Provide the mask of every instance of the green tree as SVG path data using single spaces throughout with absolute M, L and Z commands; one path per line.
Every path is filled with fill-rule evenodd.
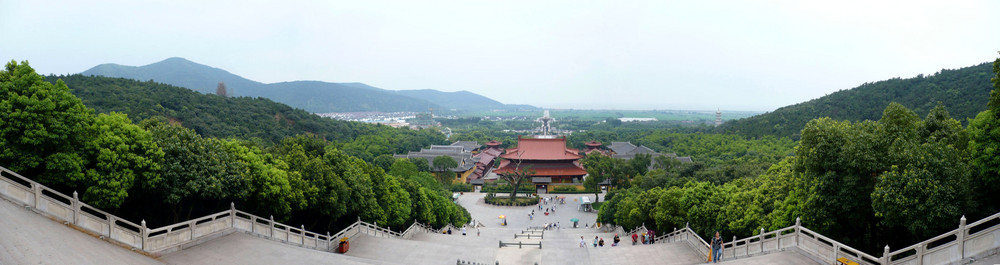
M 444 172 L 448 170 L 453 168 L 458 167 L 458 162 L 450 156 L 444 155 L 434 157 L 433 162 L 434 169 L 439 172 Z
M 69 88 L 60 80 L 53 84 L 47 82 L 30 67 L 26 61 L 20 64 L 11 60 L 0 73 L 0 162 L 9 169 L 37 180 L 47 185 L 59 185 L 67 179 L 83 179 L 88 157 L 82 153 L 80 144 L 88 141 L 88 129 L 95 121 L 91 110 L 86 108 L 78 98 L 69 93 Z
M 99 114 L 89 129 L 88 141 L 84 144 L 83 149 L 90 161 L 84 175 L 71 175 L 69 179 L 74 187 L 84 188 L 83 199 L 97 207 L 106 208 L 117 208 L 124 202 L 135 183 L 142 183 L 146 189 L 155 189 L 160 182 L 158 171 L 164 154 L 154 142 L 150 133 L 131 123 L 126 115 L 118 113 L 109 114 Z
M 203 138 L 192 130 L 177 126 L 164 124 L 153 120 L 143 121 L 143 127 L 150 132 L 155 142 L 165 153 L 159 173 L 163 183 L 150 192 L 159 193 L 163 202 L 169 205 L 175 222 L 190 219 L 195 208 L 207 207 L 218 209 L 234 200 L 246 198 L 249 183 L 241 175 L 248 170 L 245 164 L 239 162 L 237 157 L 228 151 L 222 141 L 210 138 Z
M 988 212 L 996 212 L 1000 203 L 1000 196 L 995 196 L 1000 193 L 1000 57 L 993 64 L 994 76 L 991 80 L 994 88 L 990 93 L 987 109 L 979 114 L 970 122 L 968 130 L 970 137 L 969 149 L 971 154 L 971 165 L 975 172 L 973 181 L 976 185 L 975 193 L 977 197 L 976 201 Z

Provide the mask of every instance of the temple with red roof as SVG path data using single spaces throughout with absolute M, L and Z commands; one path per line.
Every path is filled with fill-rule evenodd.
M 514 173 L 515 167 L 528 168 L 532 171 L 531 180 L 540 192 L 548 189 L 549 183 L 582 183 L 583 178 L 587 173 L 578 160 L 582 158 L 578 149 L 567 148 L 565 136 L 559 137 L 519 137 L 516 148 L 510 148 L 501 156 L 502 160 L 499 167 L 494 172 L 501 175 Z

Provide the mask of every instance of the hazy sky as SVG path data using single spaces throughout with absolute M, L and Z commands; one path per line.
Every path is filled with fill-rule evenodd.
M 364 83 L 391 90 L 413 89 L 468 90 L 507 103 L 555 108 L 684 109 L 768 110 L 800 102 L 872 81 L 934 73 L 943 68 L 954 69 L 994 60 L 1000 47 L 1000 1 L 580 1 L 234 1 L 98 1 L 0 0 L 0 60 L 28 60 L 39 73 L 78 73 L 103 62 L 143 66 L 170 57 L 181 57 L 266 83 L 297 80 Z

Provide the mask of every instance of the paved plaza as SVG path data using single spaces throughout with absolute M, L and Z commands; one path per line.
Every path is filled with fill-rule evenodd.
M 593 225 L 597 217 L 595 212 L 578 211 L 580 196 L 588 196 L 594 201 L 594 194 L 558 195 L 551 196 L 566 196 L 566 204 L 542 204 L 543 210 L 539 211 L 537 206 L 507 207 L 488 205 L 483 202 L 484 193 L 466 193 L 458 198 L 457 203 L 467 208 L 474 220 L 482 224 L 479 230 L 470 228 L 464 237 L 458 229 L 449 234 L 417 233 L 409 240 L 358 235 L 351 239 L 351 248 L 346 255 L 303 248 L 236 231 L 197 245 L 156 258 L 149 257 L 76 230 L 5 200 L 0 201 L 0 264 L 453 264 L 458 260 L 488 264 L 617 264 L 703 264 L 706 258 L 697 254 L 685 243 L 668 243 L 631 246 L 629 237 L 622 235 L 622 246 L 610 247 L 614 234 L 582 226 Z M 724 264 L 819 264 L 805 256 L 791 250 L 762 256 L 722 262 Z M 544 238 L 513 238 L 529 227 L 539 227 L 546 223 L 560 223 L 564 228 L 544 231 Z M 507 243 L 541 243 L 544 247 L 531 246 L 499 248 L 499 241 Z M 595 236 L 605 240 L 607 246 L 595 248 L 590 245 Z M 571 218 L 579 218 L 580 228 L 572 228 Z M 585 238 L 588 247 L 579 248 L 580 236 Z M 554 207 L 555 211 L 545 216 L 545 207 Z M 506 215 L 507 226 L 501 225 L 500 215 Z M 527 217 L 533 208 L 535 218 Z

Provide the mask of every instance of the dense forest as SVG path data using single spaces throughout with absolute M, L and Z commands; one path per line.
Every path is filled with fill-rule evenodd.
M 254 142 L 266 147 L 279 143 L 282 139 L 298 135 L 309 135 L 324 141 L 328 141 L 352 155 L 370 162 L 377 156 L 416 150 L 434 144 L 445 144 L 445 136 L 435 129 L 410 130 L 405 128 L 399 129 L 386 126 L 344 121 L 321 117 L 264 98 L 226 97 L 200 93 L 184 88 L 148 81 L 144 82 L 127 79 L 95 76 L 70 75 L 66 76 L 47 76 L 49 82 L 63 81 L 74 95 L 82 100 L 83 104 L 99 113 L 124 113 L 135 122 L 156 117 L 166 118 L 165 122 L 194 130 L 197 134 L 205 137 L 241 139 Z
M 320 119 L 266 100 L 203 95 L 170 86 L 119 79 L 70 76 L 75 90 L 102 109 L 96 112 L 74 95 L 63 79 L 50 83 L 27 64 L 11 61 L 0 73 L 0 165 L 67 194 L 78 191 L 85 202 L 134 221 L 144 219 L 153 227 L 170 224 L 226 209 L 231 201 L 239 208 L 260 216 L 272 215 L 283 222 L 301 224 L 314 231 L 335 231 L 359 219 L 399 229 L 417 221 L 439 227 L 449 223 L 466 223 L 470 217 L 464 209 L 449 200 L 449 192 L 424 168 L 407 160 L 391 160 L 377 166 L 358 157 L 376 160 L 398 150 L 416 149 L 426 144 L 443 142 L 444 137 L 436 131 L 414 131 Z M 187 126 L 199 126 L 206 136 Z M 297 123 L 314 123 L 296 128 Z M 265 134 L 255 132 L 258 125 Z
M 904 79 L 898 78 L 863 84 L 855 88 L 836 92 L 829 95 L 805 102 L 780 108 L 772 112 L 734 121 L 729 121 L 718 127 L 718 132 L 733 133 L 748 137 L 779 136 L 788 136 L 798 140 L 802 128 L 812 119 L 827 117 L 837 120 L 859 121 L 879 119 L 879 111 L 891 102 L 896 102 L 908 107 L 921 116 L 925 115 L 939 104 L 943 104 L 956 119 L 964 123 L 985 109 L 987 96 L 991 88 L 989 81 L 992 74 L 989 62 L 978 65 L 954 70 L 943 70 L 933 75 L 927 76 L 922 75 Z
M 1000 153 L 1000 58 L 992 64 L 994 75 L 983 77 L 995 87 L 983 101 L 983 110 L 965 128 L 943 104 L 932 108 L 922 118 L 914 111 L 898 103 L 887 103 L 878 120 L 850 121 L 825 117 L 810 120 L 800 131 L 800 139 L 794 148 L 794 155 L 784 157 L 760 174 L 725 180 L 721 182 L 699 178 L 691 169 L 691 165 L 659 163 L 645 175 L 637 175 L 628 183 L 610 191 L 599 211 L 599 221 L 617 224 L 630 228 L 643 224 L 658 231 L 670 231 L 689 222 L 694 230 L 705 237 L 718 230 L 727 236 L 747 237 L 758 233 L 761 228 L 771 231 L 794 224 L 796 217 L 801 217 L 803 225 L 832 238 L 872 254 L 880 253 L 884 245 L 902 247 L 954 229 L 961 216 L 974 221 L 1000 210 Z M 764 148 L 768 150 L 784 150 L 780 148 Z

